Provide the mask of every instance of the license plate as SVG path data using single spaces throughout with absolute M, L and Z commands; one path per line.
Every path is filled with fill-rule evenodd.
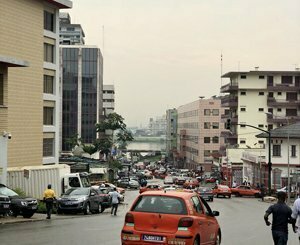
M 37 206 L 32 206 L 32 209 L 37 209 Z
M 65 205 L 73 205 L 75 203 L 73 202 L 66 202 Z
M 148 235 L 143 235 L 143 239 L 144 241 L 159 242 L 163 242 L 165 240 L 164 237 L 160 236 Z
M 7 208 L 8 209 L 9 208 L 9 204 L 5 204 L 2 206 L 6 209 Z

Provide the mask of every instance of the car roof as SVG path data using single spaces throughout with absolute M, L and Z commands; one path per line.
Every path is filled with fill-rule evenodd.
M 186 198 L 191 198 L 189 197 L 193 196 L 197 194 L 193 192 L 175 191 L 167 191 L 161 190 L 163 191 L 148 191 L 141 194 L 143 196 L 154 196 L 152 195 L 159 196 L 177 197 L 185 199 Z

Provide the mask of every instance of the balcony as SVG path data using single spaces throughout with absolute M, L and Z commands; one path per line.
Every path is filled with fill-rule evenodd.
M 223 137 L 227 139 L 237 139 L 238 137 L 238 135 L 237 134 L 227 130 L 228 131 L 221 131 L 220 137 Z
M 268 91 L 279 92 L 294 92 L 292 91 L 296 92 L 300 91 L 300 87 L 298 86 L 291 85 L 287 84 L 268 84 L 267 87 Z
M 238 84 L 233 84 L 229 83 L 227 84 L 222 86 L 220 90 L 222 92 L 220 93 L 225 93 L 235 91 L 239 90 L 238 89 Z
M 231 107 L 229 108 L 237 107 L 238 105 L 238 97 L 226 96 L 225 96 L 221 99 L 221 103 L 222 107 Z
M 290 100 L 276 99 L 273 97 L 268 97 L 267 101 L 267 105 L 271 107 L 283 107 L 290 106 L 288 107 L 294 106 L 295 106 L 295 107 L 300 105 L 300 101 L 298 100 Z
M 287 116 L 284 118 L 285 117 L 280 117 L 280 118 L 275 116 L 271 117 L 273 116 L 268 116 L 267 118 L 267 122 L 270 123 L 277 123 L 285 125 L 286 125 L 288 121 L 290 123 L 288 124 L 296 123 L 294 122 L 299 122 L 300 120 L 300 116 Z

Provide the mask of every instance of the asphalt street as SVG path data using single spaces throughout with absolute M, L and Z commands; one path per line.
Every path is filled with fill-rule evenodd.
M 74 217 L 66 219 L 46 220 L 35 222 L 1 225 L 0 228 L 0 245 L 32 245 L 39 244 L 59 245 L 64 244 L 69 245 L 85 244 L 94 245 L 120 245 L 120 233 L 124 221 L 124 217 L 132 202 L 139 193 L 135 190 L 133 191 L 127 191 L 125 200 L 128 205 L 119 205 L 118 216 L 111 216 L 109 210 L 105 210 L 103 214 L 90 215 L 86 216 L 79 214 Z M 265 225 L 263 218 L 264 213 L 270 204 L 262 202 L 255 198 L 239 197 L 232 197 L 231 199 L 225 198 L 215 198 L 214 201 L 209 203 L 212 209 L 220 211 L 220 215 L 218 218 L 222 231 L 222 245 L 272 245 L 271 229 Z M 297 235 L 293 233 L 290 226 L 289 245 L 299 245 Z

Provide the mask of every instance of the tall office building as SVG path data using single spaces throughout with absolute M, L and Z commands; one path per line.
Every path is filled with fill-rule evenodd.
M 60 24 L 59 30 L 60 34 L 60 40 L 59 40 L 61 45 L 84 45 L 85 43 L 85 34 L 80 24 L 72 24 L 70 15 L 67 13 L 63 12 L 59 14 Z
M 115 106 L 115 90 L 114 85 L 103 85 L 103 115 L 107 115 L 114 112 Z
M 169 157 L 171 161 L 174 159 L 177 146 L 177 111 L 174 107 L 174 109 L 170 109 L 166 111 L 166 151 L 167 157 Z
M 224 114 L 224 110 L 221 106 L 221 102 L 220 98 L 213 98 L 209 99 L 200 99 L 181 106 L 177 108 L 178 119 L 177 126 L 177 151 L 181 160 L 183 160 L 184 165 L 180 167 L 192 169 L 202 170 L 206 172 L 211 172 L 212 165 L 214 156 L 218 156 L 220 148 L 223 144 L 223 140 L 220 136 L 221 132 L 224 128 L 224 124 L 221 121 L 221 115 Z
M 9 167 L 49 164 L 58 163 L 59 135 L 59 41 L 59 9 L 72 8 L 72 2 L 68 0 L 29 0 L 25 1 L 11 0 L 0 2 L 0 74 L 0 163 L 6 161 Z
M 76 135 L 81 138 L 83 143 L 93 143 L 96 138 L 96 131 L 95 124 L 100 122 L 103 115 L 103 97 L 102 93 L 103 89 L 103 58 L 100 49 L 95 46 L 62 45 L 60 48 L 61 50 L 60 55 L 62 71 L 61 70 L 62 94 L 62 151 L 70 151 L 71 148 L 67 140 Z

